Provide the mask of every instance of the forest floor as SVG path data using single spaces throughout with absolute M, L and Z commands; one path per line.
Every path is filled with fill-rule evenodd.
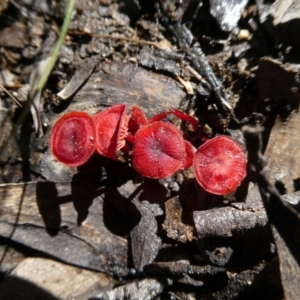
M 288 299 L 296 299 L 299 294 L 300 234 L 299 204 L 300 196 L 300 117 L 298 112 L 300 93 L 299 20 L 296 13 L 300 8 L 296 1 L 212 1 L 81 0 L 76 3 L 67 34 L 55 65 L 43 90 L 37 93 L 33 92 L 50 59 L 64 19 L 68 1 L 2 1 L 0 5 L 0 292 L 0 299 Z M 84 111 L 91 115 L 117 104 L 126 104 L 128 114 L 132 106 L 138 106 L 148 118 L 175 107 L 199 120 L 198 134 L 203 138 L 192 139 L 190 127 L 173 116 L 163 120 L 175 124 L 197 149 L 206 139 L 221 135 L 230 136 L 240 144 L 248 155 L 247 176 L 233 193 L 223 196 L 211 194 L 196 183 L 193 166 L 166 179 L 151 179 L 140 176 L 132 166 L 130 156 L 121 151 L 118 161 L 95 154 L 85 164 L 77 168 L 70 168 L 56 161 L 49 148 L 49 140 L 53 124 L 67 111 Z

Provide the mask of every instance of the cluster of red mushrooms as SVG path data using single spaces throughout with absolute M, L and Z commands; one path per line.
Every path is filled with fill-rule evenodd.
M 194 167 L 197 182 L 208 192 L 219 195 L 225 195 L 234 191 L 240 184 L 246 175 L 246 156 L 241 146 L 229 136 L 218 136 L 208 140 L 195 151 L 191 143 L 185 140 L 181 131 L 175 126 L 169 122 L 162 121 L 167 115 L 172 114 L 190 123 L 194 131 L 198 131 L 198 121 L 194 118 L 180 110 L 174 109 L 159 114 L 147 120 L 143 112 L 137 107 L 132 107 L 128 115 L 125 104 L 117 104 L 92 116 L 84 112 L 74 111 L 64 114 L 54 125 L 51 133 L 50 144 L 52 154 L 58 161 L 70 167 L 77 167 L 86 163 L 95 151 L 108 158 L 117 160 L 120 151 L 126 151 L 130 153 L 133 167 L 139 174 L 145 177 L 157 179 L 169 177 L 179 170 L 184 170 L 192 166 Z

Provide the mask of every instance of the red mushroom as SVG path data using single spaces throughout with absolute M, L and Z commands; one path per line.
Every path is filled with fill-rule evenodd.
M 199 126 L 197 119 L 178 109 L 172 108 L 171 111 L 172 115 L 173 114 L 182 120 L 189 122 L 192 126 L 194 131 L 197 131 L 198 129 L 198 124 Z
M 73 111 L 62 116 L 54 125 L 51 133 L 50 144 L 51 151 L 54 157 L 59 161 L 70 167 L 76 167 L 82 165 L 90 158 L 94 151 L 95 147 L 95 140 L 96 136 L 94 123 L 92 117 L 86 113 L 77 111 Z
M 117 157 L 117 153 L 125 144 L 125 138 L 127 134 L 128 126 L 129 116 L 126 115 L 126 104 L 118 104 L 120 105 L 115 105 L 107 109 L 100 112 L 94 116 L 94 121 L 96 129 L 96 150 L 102 155 L 109 158 L 116 159 Z
M 185 165 L 183 161 L 186 159 L 186 144 L 180 131 L 172 124 L 160 121 L 157 121 L 140 128 L 135 135 L 132 160 L 133 166 L 137 172 L 146 177 L 158 179 L 159 178 L 165 178 L 170 176 Z
M 185 140 L 185 155 L 183 159 L 182 160 L 182 164 L 180 168 L 180 169 L 185 170 L 192 166 L 194 158 L 194 154 L 195 152 L 193 147 L 192 144 Z
M 246 164 L 247 162 L 245 154 L 241 146 L 231 138 L 224 136 L 218 136 L 201 145 L 196 152 L 194 159 L 194 165 L 197 182 L 208 192 L 219 195 L 225 195 L 231 193 L 239 186 L 246 175 Z
M 195 118 L 180 110 L 178 109 L 172 108 L 168 111 L 166 111 L 158 114 L 154 116 L 150 119 L 147 121 L 150 123 L 161 120 L 168 116 L 168 115 L 172 114 L 176 116 L 180 119 L 187 122 L 191 123 L 192 126 L 194 131 L 197 131 L 198 127 L 198 122 Z
M 147 124 L 148 124 L 148 122 L 144 114 L 141 109 L 135 106 L 134 105 L 131 109 L 131 114 L 130 119 L 128 125 L 128 131 L 132 134 L 134 135 L 138 130 L 141 127 Z

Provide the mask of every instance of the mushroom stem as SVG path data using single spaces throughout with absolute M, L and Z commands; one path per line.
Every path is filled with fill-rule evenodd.
M 198 129 L 198 124 L 199 126 L 198 120 L 197 120 L 193 117 L 186 113 L 180 110 L 173 108 L 171 110 L 172 115 L 173 114 L 182 120 L 189 122 L 193 127 L 194 131 L 197 131 Z
M 131 113 L 130 118 L 128 125 L 128 130 L 133 134 L 135 134 L 138 130 L 141 127 L 148 124 L 148 122 L 144 114 L 141 109 L 135 106 L 134 105 L 131 109 Z
M 156 121 L 160 121 L 167 117 L 170 113 L 171 115 L 171 111 L 164 111 L 166 112 L 162 112 L 154 116 L 148 120 L 148 122 L 149 124 L 154 122 Z
M 184 121 L 190 122 L 193 127 L 193 130 L 196 131 L 198 130 L 198 122 L 195 118 L 180 110 L 173 108 L 172 108 L 168 111 L 166 111 L 158 114 L 148 120 L 148 123 L 151 123 L 155 121 L 159 121 L 163 119 L 169 115 L 172 114 Z

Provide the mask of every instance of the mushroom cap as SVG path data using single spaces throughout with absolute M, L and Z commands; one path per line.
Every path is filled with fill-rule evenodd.
M 144 114 L 141 109 L 135 106 L 134 105 L 131 109 L 131 114 L 130 119 L 128 125 L 128 131 L 134 135 L 138 130 L 140 127 L 146 125 L 148 122 Z
M 165 178 L 170 176 L 183 166 L 182 161 L 186 154 L 185 142 L 180 131 L 172 124 L 160 121 L 156 121 L 139 129 L 135 135 L 132 159 L 133 166 L 137 172 L 146 177 L 158 179 L 159 178 Z
M 208 192 L 219 195 L 225 195 L 231 193 L 239 186 L 246 175 L 246 168 L 247 160 L 244 152 L 241 146 L 235 141 L 233 139 L 226 136 L 218 136 L 208 141 L 198 148 L 195 154 L 194 161 L 194 165 L 197 182 Z
M 194 158 L 195 151 L 194 148 L 191 143 L 185 140 L 185 155 L 183 159 L 182 160 L 182 164 L 180 169 L 185 170 L 192 166 Z
M 96 129 L 96 150 L 102 155 L 109 158 L 116 159 L 117 157 L 117 153 L 125 144 L 125 138 L 127 134 L 129 116 L 126 115 L 126 104 L 119 104 L 111 107 L 100 112 L 93 117 Z
M 55 123 L 52 129 L 50 140 L 50 146 L 52 154 L 57 160 L 70 167 L 76 167 L 85 163 L 92 155 L 95 149 L 95 145 L 96 135 L 94 123 L 92 117 L 85 112 L 73 111 L 65 114 Z

